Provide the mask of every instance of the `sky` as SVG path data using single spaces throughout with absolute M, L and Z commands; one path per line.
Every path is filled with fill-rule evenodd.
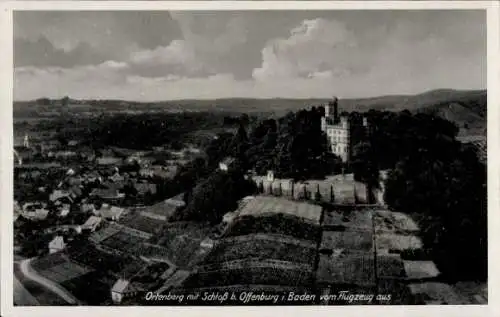
M 14 100 L 30 100 L 42 97 L 57 98 L 68 96 L 79 99 L 117 99 L 147 101 L 243 97 L 252 98 L 325 98 L 336 96 L 343 98 L 359 98 L 392 94 L 413 94 L 435 89 L 486 89 L 486 15 L 484 11 L 446 10 L 394 11 L 381 10 L 371 11 L 301 11 L 86 11 L 14 11 Z

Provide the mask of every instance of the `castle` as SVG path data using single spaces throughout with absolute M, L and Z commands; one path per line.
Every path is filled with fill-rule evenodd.
M 338 100 L 335 96 L 325 107 L 325 115 L 321 119 L 321 129 L 326 133 L 331 151 L 342 159 L 344 163 L 349 162 L 352 156 L 352 148 L 355 143 L 353 138 L 356 133 L 354 133 L 355 129 L 366 131 L 368 127 L 368 122 L 366 117 L 363 117 L 362 122 L 357 122 L 353 118 L 350 119 L 348 115 L 339 115 Z M 333 107 L 333 115 L 331 112 Z

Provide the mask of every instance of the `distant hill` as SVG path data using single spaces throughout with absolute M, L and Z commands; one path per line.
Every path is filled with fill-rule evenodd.
M 77 100 L 69 99 L 67 107 L 59 100 L 52 100 L 44 98 L 35 101 L 14 103 L 14 118 L 47 117 L 57 116 L 64 111 L 73 114 L 95 114 L 99 112 L 120 112 L 167 111 L 171 112 L 192 111 L 220 111 L 236 113 L 245 112 L 255 114 L 260 113 L 282 115 L 289 111 L 296 111 L 307 107 L 324 105 L 329 99 L 287 99 L 283 98 L 265 99 L 234 98 L 228 99 L 163 101 L 159 102 L 139 102 L 115 100 Z M 454 122 L 462 129 L 462 133 L 469 134 L 483 134 L 486 127 L 487 94 L 486 90 L 463 91 L 446 89 L 439 89 L 415 95 L 393 95 L 359 99 L 339 99 L 339 106 L 342 111 L 368 111 L 369 109 L 395 111 L 407 109 L 413 112 L 419 112 L 432 113 Z

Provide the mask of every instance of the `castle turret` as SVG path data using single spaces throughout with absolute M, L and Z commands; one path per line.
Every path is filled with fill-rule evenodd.
M 333 112 L 334 118 L 334 123 L 338 123 L 339 121 L 338 103 L 338 100 L 335 96 L 331 102 L 333 107 L 334 114 Z
M 348 117 L 346 116 L 341 116 L 340 119 L 340 123 L 343 129 L 348 129 Z

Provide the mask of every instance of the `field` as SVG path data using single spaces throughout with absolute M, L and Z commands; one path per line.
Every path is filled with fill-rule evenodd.
M 115 277 L 99 271 L 95 271 L 69 280 L 64 281 L 61 285 L 81 301 L 88 305 L 101 305 L 110 298 L 110 289 L 116 281 Z
M 153 234 L 157 232 L 166 221 L 155 219 L 138 214 L 129 214 L 121 218 L 119 222 L 120 224 L 130 228 L 144 232 L 148 234 Z
M 315 247 L 308 248 L 301 245 L 290 243 L 278 242 L 271 239 L 268 240 L 260 239 L 257 242 L 255 238 L 251 240 L 243 241 L 223 241 L 214 248 L 205 259 L 204 263 L 216 263 L 248 258 L 263 259 L 273 259 L 308 264 L 313 265 L 315 258 L 316 251 Z
M 427 282 L 423 283 L 408 284 L 408 286 L 412 295 L 415 297 L 417 304 L 421 304 L 425 303 L 430 304 L 450 304 L 459 305 L 468 303 L 467 298 L 463 296 L 458 292 L 450 285 L 436 282 Z
M 74 263 L 69 261 L 64 263 L 63 263 L 41 271 L 37 271 L 40 275 L 56 283 L 60 283 L 86 274 L 93 271 Z
M 119 272 L 124 269 L 127 265 L 128 258 L 123 256 L 115 255 L 110 254 L 102 251 L 94 247 L 95 246 L 83 246 L 76 249 L 69 249 L 69 254 L 71 261 L 84 266 L 94 268 L 95 270 L 112 272 L 114 273 Z
M 93 232 L 89 238 L 89 240 L 95 243 L 99 243 L 104 240 L 121 231 L 122 229 L 121 227 L 114 224 L 115 223 L 110 223 L 102 222 L 102 227 L 100 230 Z
M 153 245 L 148 243 L 142 243 L 137 245 L 133 248 L 128 251 L 130 253 L 135 256 L 143 256 L 147 258 L 151 258 L 163 260 L 168 260 L 169 262 L 169 257 L 170 253 L 169 249 L 157 245 Z
M 388 256 L 377 256 L 377 274 L 379 278 L 386 278 L 390 279 L 395 278 L 406 278 L 405 268 L 402 260 L 397 256 L 390 255 Z
M 375 239 L 377 254 L 397 253 L 401 253 L 402 251 L 414 249 L 419 249 L 423 248 L 423 244 L 420 238 L 414 235 L 388 234 L 390 233 L 375 233 Z
M 348 285 L 375 286 L 375 268 L 373 254 L 356 252 L 352 253 L 347 252 L 333 256 L 321 255 L 318 268 L 317 275 L 318 282 L 332 284 Z
M 108 248 L 115 249 L 121 252 L 129 252 L 144 241 L 144 239 L 138 237 L 133 235 L 128 234 L 124 232 L 119 232 L 104 240 L 100 243 Z
M 334 210 L 335 211 L 328 211 L 324 213 L 324 217 L 322 225 L 325 227 L 342 228 L 347 228 L 355 230 L 372 230 L 372 225 L 371 212 L 366 210 L 358 211 L 350 211 L 346 212 Z
M 166 263 L 156 263 L 151 265 L 150 265 L 146 268 L 133 277 L 132 281 L 137 282 L 143 284 L 153 284 L 159 282 L 160 280 L 161 275 L 171 267 Z
M 237 211 L 238 215 L 243 216 L 247 215 L 252 216 L 264 216 L 278 214 L 293 216 L 315 224 L 319 224 L 319 220 L 321 216 L 321 207 L 316 205 L 302 202 L 298 202 L 280 198 L 262 196 L 258 196 L 248 201 Z
M 142 212 L 143 216 L 148 217 L 148 214 L 152 214 L 154 219 L 154 215 L 160 216 L 165 218 L 166 219 L 173 215 L 176 209 L 176 207 L 172 205 L 166 204 L 165 202 L 161 202 L 154 205 L 146 207 Z
M 305 287 L 310 286 L 313 282 L 313 274 L 309 271 L 296 270 L 271 267 L 247 267 L 242 269 L 235 269 L 206 272 L 200 272 L 192 274 L 183 284 L 183 288 L 194 288 L 214 286 L 237 285 L 235 284 L 250 285 L 254 284 L 265 285 L 275 285 L 296 286 Z
M 293 238 L 306 240 L 317 241 L 320 235 L 320 230 L 319 226 L 303 222 L 301 218 L 289 215 L 277 214 L 257 217 L 249 216 L 242 216 L 234 220 L 223 235 L 225 237 L 238 236 L 256 233 L 275 234 L 294 237 Z
M 31 265 L 38 272 L 52 268 L 52 267 L 66 263 L 68 261 L 68 257 L 63 253 L 60 252 L 56 253 L 49 254 L 45 256 L 34 260 Z
M 347 230 L 343 231 L 324 231 L 322 237 L 321 245 L 320 248 L 325 250 L 342 249 L 346 249 L 348 250 L 370 252 L 373 248 L 373 233 L 370 231 L 360 231 Z
M 196 254 L 200 247 L 201 241 L 205 239 L 212 229 L 211 227 L 208 227 L 201 224 L 189 222 L 175 222 L 173 223 L 167 223 L 163 227 L 160 235 L 154 237 L 156 244 L 167 249 L 168 257 L 174 264 L 180 267 L 187 267 L 196 258 Z
M 396 212 L 383 210 L 378 210 L 373 213 L 373 219 L 376 233 L 381 233 L 385 232 L 392 233 L 414 233 L 419 231 L 419 227 L 416 223 L 410 216 L 400 212 Z

